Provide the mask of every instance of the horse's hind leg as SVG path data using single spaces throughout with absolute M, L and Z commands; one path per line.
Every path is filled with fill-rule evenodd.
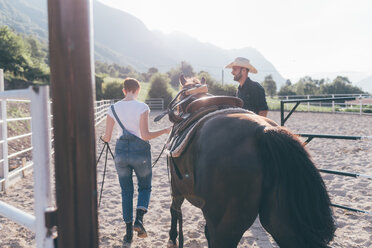
M 207 233 L 209 237 L 208 246 L 212 248 L 236 248 L 245 231 L 252 225 L 256 218 L 258 213 L 258 204 L 252 204 L 248 205 L 243 202 L 232 199 L 224 206 L 219 206 L 218 209 L 224 209 L 224 212 L 221 212 L 220 215 L 214 211 L 210 212 L 208 208 L 204 208 L 203 211 L 207 224 Z
M 183 247 L 183 242 L 182 221 L 182 217 L 181 206 L 184 200 L 184 197 L 180 196 L 176 196 L 178 197 L 172 197 L 172 203 L 170 208 L 171 216 L 171 228 L 169 232 L 169 237 L 170 241 L 168 245 L 168 247 L 177 247 L 177 238 L 178 234 L 177 229 L 177 223 L 179 220 L 180 231 L 179 236 L 180 234 L 179 241 L 179 247 Z
M 291 224 L 291 214 L 288 210 L 290 209 L 285 205 L 286 203 L 282 200 L 279 207 L 277 199 L 277 195 L 272 192 L 264 196 L 262 202 L 259 212 L 260 221 L 265 230 L 270 233 L 277 243 L 281 248 L 289 248 L 308 247 L 304 242 L 300 240 L 299 235 L 296 235 L 296 231 Z

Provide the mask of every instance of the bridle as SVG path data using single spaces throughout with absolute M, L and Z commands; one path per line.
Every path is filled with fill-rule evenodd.
M 167 114 L 169 115 L 171 121 L 174 122 L 178 122 L 182 120 L 182 118 L 174 113 L 175 110 L 184 103 L 191 99 L 192 97 L 196 97 L 197 95 L 202 93 L 197 93 L 193 94 L 192 91 L 204 86 L 203 84 L 197 84 L 199 83 L 195 84 L 189 85 L 184 86 L 182 90 L 180 90 L 177 94 L 171 101 L 168 105 L 167 109 L 162 113 L 159 115 L 155 117 L 154 122 L 156 122 L 160 120 Z

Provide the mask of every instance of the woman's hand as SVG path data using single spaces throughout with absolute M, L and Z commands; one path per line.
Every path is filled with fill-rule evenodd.
M 172 127 L 172 126 L 165 129 L 165 133 L 168 134 L 171 132 L 172 128 Z
M 106 143 L 110 141 L 110 139 L 106 134 L 100 137 L 100 138 L 103 142 L 107 142 Z

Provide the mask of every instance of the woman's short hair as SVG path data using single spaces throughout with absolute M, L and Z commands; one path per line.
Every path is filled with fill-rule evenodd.
M 139 81 L 133 78 L 129 78 L 129 77 L 125 79 L 124 82 L 123 86 L 126 92 L 133 92 L 133 93 L 139 89 L 140 87 L 140 83 L 138 82 Z

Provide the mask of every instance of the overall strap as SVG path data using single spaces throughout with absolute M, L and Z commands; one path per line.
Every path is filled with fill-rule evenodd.
M 123 131 L 127 129 L 124 127 L 124 126 L 121 122 L 116 113 L 115 108 L 114 110 L 114 105 L 111 105 L 111 109 L 115 118 L 119 124 L 120 126 L 123 130 Z

